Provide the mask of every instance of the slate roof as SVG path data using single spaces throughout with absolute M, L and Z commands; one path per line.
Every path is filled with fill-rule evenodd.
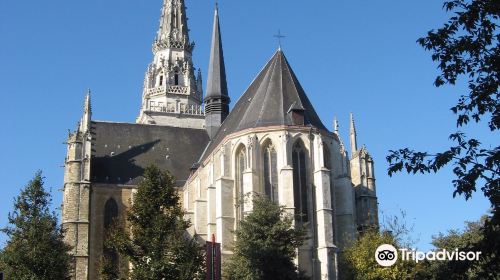
M 202 129 L 193 129 L 126 123 L 117 123 L 95 121 L 91 122 L 92 144 L 91 175 L 91 181 L 95 183 L 129 184 L 134 185 L 138 183 L 145 168 L 153 163 L 164 170 L 168 170 L 176 177 L 178 186 L 182 186 L 189 175 L 191 166 L 198 161 L 209 140 L 206 130 Z
M 303 110 L 304 114 L 304 125 L 327 131 L 314 109 L 306 94 L 289 64 L 282 50 L 280 48 L 253 81 L 247 90 L 237 102 L 233 109 L 225 120 L 218 132 L 204 154 L 202 160 L 204 160 L 226 136 L 245 129 L 270 126 L 288 126 L 292 125 L 292 120 L 290 110 Z
M 214 16 L 214 20 L 212 38 L 212 44 L 211 49 L 207 83 L 206 94 L 205 99 L 216 98 L 221 98 L 221 95 L 229 100 L 227 85 L 225 67 L 222 43 L 220 29 L 219 18 L 218 13 L 218 9 L 216 8 Z

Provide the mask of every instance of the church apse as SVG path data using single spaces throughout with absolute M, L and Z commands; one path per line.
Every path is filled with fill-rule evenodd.
M 140 113 L 135 123 L 126 123 L 91 120 L 90 95 L 86 98 L 83 116 L 75 133 L 70 134 L 65 164 L 63 226 L 67 230 L 66 241 L 75 248 L 73 252 L 76 270 L 73 279 L 80 280 L 97 279 L 99 258 L 103 252 L 103 232 L 109 220 L 107 213 L 115 214 L 113 205 L 106 207 L 107 202 L 115 200 L 119 219 L 124 219 L 126 211 L 131 204 L 144 170 L 151 165 L 167 170 L 176 178 L 176 183 L 187 218 L 193 222 L 189 232 L 202 242 L 215 235 L 216 242 L 221 244 L 222 263 L 233 254 L 234 231 L 241 220 L 253 210 L 251 198 L 256 193 L 263 194 L 283 206 L 286 212 L 294 217 L 294 224 L 307 226 L 309 239 L 301 248 L 297 248 L 296 264 L 314 280 L 337 279 L 337 256 L 357 237 L 357 231 L 378 224 L 374 168 L 374 161 L 365 148 L 358 149 L 353 119 L 350 136 L 352 156 L 350 158 L 338 132 L 338 124 L 332 133 L 320 119 L 281 48 L 274 53 L 230 111 L 218 9 L 215 13 L 206 92 L 204 99 L 201 72 L 195 72 L 192 56 L 194 45 L 189 38 L 184 0 L 164 0 L 158 34 L 153 44 L 153 60 L 146 70 Z

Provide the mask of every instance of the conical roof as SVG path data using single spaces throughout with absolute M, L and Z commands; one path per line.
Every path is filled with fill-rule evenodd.
M 282 50 L 280 48 L 270 60 L 238 101 L 224 122 L 216 135 L 207 149 L 203 158 L 209 155 L 212 151 L 226 136 L 245 129 L 272 126 L 289 126 L 293 125 L 291 111 L 299 111 L 304 117 L 304 126 L 314 127 L 323 130 L 327 130 L 319 118 L 307 96 L 290 66 Z
M 213 32 L 212 37 L 212 42 L 208 74 L 206 93 L 205 99 L 226 97 L 224 98 L 229 99 L 228 94 L 226 76 L 224 59 L 220 29 L 219 18 L 218 13 L 218 9 L 216 8 L 214 16 Z

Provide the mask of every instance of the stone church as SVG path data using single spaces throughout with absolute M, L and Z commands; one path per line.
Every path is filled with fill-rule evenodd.
M 377 224 L 377 202 L 373 161 L 365 147 L 358 148 L 355 125 L 351 114 L 350 131 L 350 155 L 341 139 L 336 120 L 331 133 L 319 118 L 282 50 L 278 49 L 230 110 L 230 99 L 227 86 L 218 10 L 215 11 L 208 76 L 204 91 L 200 71 L 195 68 L 192 59 L 194 44 L 190 41 L 184 0 L 164 0 L 158 33 L 153 44 L 153 60 L 146 70 L 140 111 L 135 124 L 92 120 L 90 93 L 86 96 L 83 115 L 75 131 L 68 136 L 65 165 L 62 219 L 66 242 L 72 245 L 75 267 L 73 279 L 96 279 L 103 250 L 103 233 L 114 218 L 124 219 L 144 170 L 147 166 L 154 164 L 174 174 L 187 216 L 192 222 L 191 233 L 202 242 L 214 235 L 221 248 L 223 260 L 232 254 L 233 231 L 238 228 L 239 221 L 252 211 L 251 196 L 256 193 L 264 194 L 287 209 L 295 217 L 295 224 L 304 225 L 308 230 L 309 240 L 297 250 L 296 264 L 313 279 L 338 279 L 337 256 L 363 228 Z M 121 260 L 120 266 L 126 269 L 128 265 Z

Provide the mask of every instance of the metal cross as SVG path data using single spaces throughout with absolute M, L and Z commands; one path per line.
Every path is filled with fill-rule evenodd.
M 278 39 L 279 47 L 281 50 L 281 43 L 283 38 L 286 38 L 286 36 L 282 35 L 280 31 L 281 30 L 278 30 L 278 34 L 274 35 L 274 37 Z

